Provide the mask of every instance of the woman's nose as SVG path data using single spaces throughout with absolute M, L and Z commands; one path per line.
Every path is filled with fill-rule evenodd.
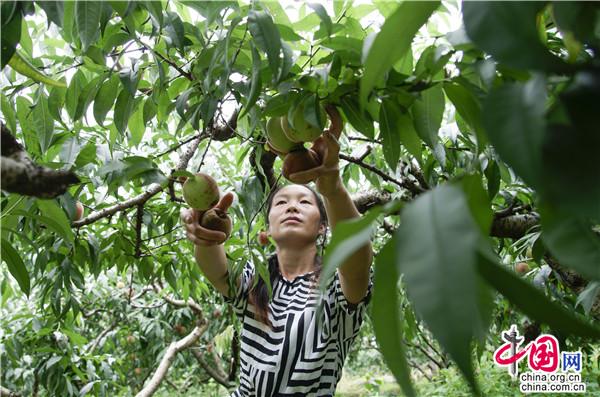
M 295 203 L 290 203 L 286 209 L 286 212 L 298 212 L 298 209 Z

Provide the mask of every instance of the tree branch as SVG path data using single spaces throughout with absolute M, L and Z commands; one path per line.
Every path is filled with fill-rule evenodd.
M 146 202 L 152 197 L 162 191 L 163 187 L 159 184 L 154 183 L 150 185 L 147 191 L 139 195 L 115 205 L 93 212 L 86 217 L 73 223 L 74 228 L 84 226 L 119 212 Z M 186 169 L 189 162 L 198 147 L 199 144 L 205 135 L 204 131 L 194 139 L 191 144 L 181 158 L 173 172 Z
M 340 153 L 339 158 L 358 165 L 378 175 L 383 179 L 387 181 L 395 184 L 411 192 L 413 196 L 416 196 L 426 191 L 426 190 L 417 185 L 413 182 L 406 178 L 400 181 L 386 174 L 374 166 L 364 163 L 362 160 Z
M 79 178 L 72 172 L 67 170 L 57 170 L 40 166 L 33 162 L 22 146 L 15 138 L 7 127 L 1 122 L 1 139 L 0 184 L 3 190 L 11 193 L 48 199 L 56 197 L 66 192 L 69 186 L 80 182 Z
M 208 325 L 207 323 L 199 323 L 186 337 L 176 342 L 171 343 L 167 349 L 158 367 L 150 380 L 147 384 L 135 397 L 148 397 L 154 394 L 166 376 L 169 369 L 178 353 L 188 348 L 197 342 L 207 329 Z
M 229 389 L 233 386 L 233 383 L 228 380 L 227 374 L 223 373 L 216 368 L 214 368 L 210 365 L 203 356 L 201 352 L 196 348 L 189 349 L 197 360 L 200 365 L 205 371 L 209 375 L 218 383 Z
M 0 386 L 0 397 L 19 397 L 22 395 L 18 393 L 8 389 L 2 386 Z
M 528 214 L 518 214 L 501 217 L 495 216 L 493 220 L 490 235 L 494 237 L 518 239 L 522 237 L 533 227 L 539 224 L 540 219 L 539 214 L 533 212 Z

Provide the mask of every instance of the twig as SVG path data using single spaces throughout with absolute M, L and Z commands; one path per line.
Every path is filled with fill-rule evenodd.
M 139 203 L 137 208 L 136 217 L 136 235 L 135 254 L 134 254 L 136 258 L 140 258 L 141 254 L 142 232 L 143 214 L 144 210 L 144 203 Z
M 108 334 L 109 333 L 115 329 L 119 322 L 119 319 L 115 319 L 109 327 L 102 331 L 102 333 L 95 339 L 87 350 L 87 354 L 89 354 L 93 352 L 101 342 Z
M 425 190 L 406 179 L 403 181 L 399 181 L 391 177 L 383 172 L 377 168 L 371 165 L 365 163 L 360 159 L 345 155 L 340 153 L 339 158 L 358 165 L 378 175 L 383 179 L 387 181 L 391 182 L 397 185 L 410 191 L 414 195 L 416 196 L 424 192 Z
M 141 41 L 141 40 L 134 36 L 134 40 L 158 57 L 175 69 L 180 73 L 180 75 L 186 78 L 191 81 L 195 81 L 193 75 L 188 72 L 187 72 L 182 69 L 175 63 L 161 54 L 160 53 Z

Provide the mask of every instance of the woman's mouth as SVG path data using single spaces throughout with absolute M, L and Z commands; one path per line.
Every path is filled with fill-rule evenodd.
M 286 218 L 282 223 L 286 223 L 290 222 L 295 223 L 301 223 L 300 219 L 296 217 L 288 217 L 290 218 Z

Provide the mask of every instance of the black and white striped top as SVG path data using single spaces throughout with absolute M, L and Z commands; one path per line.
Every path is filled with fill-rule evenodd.
M 238 389 L 232 393 L 230 397 L 255 396 L 259 397 L 282 396 L 333 396 L 338 382 L 342 374 L 342 367 L 349 348 L 359 331 L 371 293 L 372 282 L 370 280 L 367 296 L 356 305 L 349 304 L 343 295 L 337 273 L 321 298 L 318 287 L 313 280 L 314 272 L 298 276 L 291 282 L 280 275 L 273 284 L 273 295 L 269 305 L 269 318 L 273 325 L 272 329 L 259 321 L 253 305 L 248 302 L 248 293 L 252 286 L 254 266 L 247 262 L 243 270 L 239 287 L 232 299 L 228 299 L 243 324 L 240 354 L 240 384 Z M 316 311 L 319 304 L 323 305 L 322 310 Z M 323 321 L 317 321 L 317 312 Z M 270 260 L 277 260 L 275 255 Z

